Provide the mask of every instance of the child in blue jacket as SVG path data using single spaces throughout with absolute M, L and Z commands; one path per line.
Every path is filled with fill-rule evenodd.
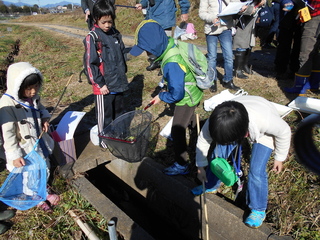
M 157 57 L 159 61 L 166 59 L 162 64 L 162 69 L 163 77 L 166 82 L 168 87 L 167 91 L 161 92 L 149 102 L 157 105 L 162 101 L 168 103 L 174 103 L 175 105 L 171 135 L 173 142 L 173 147 L 175 155 L 175 161 L 173 165 L 165 169 L 164 174 L 171 175 L 185 174 L 189 173 L 189 166 L 187 152 L 186 129 L 189 125 L 195 125 L 194 116 L 195 109 L 203 97 L 203 91 L 197 87 L 195 78 L 184 61 L 181 55 L 177 55 L 167 58 L 165 57 L 170 49 L 176 47 L 173 38 L 167 36 L 163 28 L 155 20 L 144 20 L 138 27 L 136 31 L 136 44 L 130 52 L 131 55 L 136 56 L 140 55 L 144 51 Z

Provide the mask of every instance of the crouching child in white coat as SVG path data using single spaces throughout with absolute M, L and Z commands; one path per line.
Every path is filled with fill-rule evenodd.
M 217 157 L 221 157 L 227 159 L 237 148 L 244 138 L 248 138 L 252 145 L 252 149 L 248 176 L 247 195 L 247 204 L 251 212 L 245 221 L 246 225 L 252 228 L 257 228 L 261 226 L 265 218 L 268 200 L 268 174 L 266 170 L 268 161 L 274 149 L 274 160 L 273 171 L 278 174 L 283 169 L 283 162 L 287 157 L 290 145 L 291 133 L 289 125 L 280 117 L 278 112 L 273 104 L 262 97 L 254 96 L 243 96 L 232 99 L 234 101 L 227 101 L 222 103 L 215 108 L 209 118 L 205 123 L 201 131 L 197 142 L 196 155 L 196 164 L 198 168 L 198 178 L 201 182 L 205 182 L 205 191 L 209 193 L 216 193 L 222 182 L 210 170 L 210 162 Z M 203 193 L 202 185 L 192 189 L 192 194 L 199 195 Z M 208 152 L 210 147 L 214 149 L 212 155 L 207 158 Z

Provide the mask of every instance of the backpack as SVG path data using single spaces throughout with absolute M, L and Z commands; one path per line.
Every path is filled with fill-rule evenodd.
M 187 66 L 193 75 L 196 81 L 197 87 L 203 90 L 210 88 L 212 86 L 214 78 L 210 79 L 208 72 L 209 70 L 206 56 L 205 56 L 199 48 L 193 44 L 180 41 L 177 40 L 175 41 L 176 47 L 169 50 L 162 61 L 163 63 L 169 58 L 175 55 L 176 55 L 180 54 L 185 62 L 186 62 Z
M 268 6 L 268 2 L 265 6 L 258 11 L 258 15 L 255 24 L 260 27 L 269 27 L 272 23 L 274 18 L 273 7 L 272 9 L 273 4 L 270 8 L 270 6 Z
M 84 53 L 83 58 L 83 69 L 80 73 L 79 76 L 79 82 L 82 82 L 82 78 L 81 77 L 83 73 L 86 76 L 87 80 L 87 81 L 91 86 L 92 84 L 88 75 L 88 72 L 86 67 L 85 56 L 86 53 Z M 101 46 L 102 45 L 97 43 L 100 42 L 99 38 L 96 32 L 95 31 L 91 31 L 87 34 L 89 35 L 93 38 L 94 42 L 95 45 L 97 50 L 100 50 Z

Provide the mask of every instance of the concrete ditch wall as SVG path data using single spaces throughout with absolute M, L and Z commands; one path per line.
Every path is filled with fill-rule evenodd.
M 76 176 L 73 182 L 74 186 L 78 188 L 80 193 L 104 216 L 107 221 L 112 219 L 116 221 L 118 231 L 123 235 L 124 239 L 136 240 L 134 239 L 144 240 L 153 239 L 149 234 L 131 219 L 89 182 L 83 175 L 79 174 L 92 169 L 102 164 L 115 175 L 146 199 L 150 208 L 151 208 L 180 230 L 182 234 L 182 239 L 205 239 L 206 226 L 202 212 L 202 198 L 193 196 L 189 190 L 194 187 L 194 183 L 182 176 L 169 177 L 162 173 L 163 166 L 148 158 L 144 158 L 141 162 L 133 163 L 129 163 L 121 159 L 117 159 L 108 152 L 102 152 L 99 147 L 94 147 L 90 141 L 80 152 L 78 160 L 73 164 L 62 167 L 60 171 L 66 177 Z M 258 229 L 252 229 L 245 226 L 243 222 L 244 211 L 214 194 L 206 194 L 206 202 L 208 213 L 208 225 L 210 239 L 224 240 L 237 239 L 247 239 L 258 240 L 269 239 L 280 240 L 293 239 L 290 237 L 281 237 L 274 234 L 274 230 L 270 228 L 265 224 Z

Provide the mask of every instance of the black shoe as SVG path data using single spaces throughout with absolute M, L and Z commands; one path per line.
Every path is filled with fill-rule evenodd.
M 147 72 L 148 71 L 152 71 L 156 69 L 161 67 L 160 61 L 152 61 L 148 67 L 146 67 Z
M 223 82 L 223 87 L 233 90 L 238 90 L 241 88 L 235 85 L 234 84 L 232 80 L 231 81 L 225 82 Z
M 210 88 L 209 87 L 210 92 L 214 93 L 215 92 L 217 91 L 217 84 L 215 80 L 214 82 Z

